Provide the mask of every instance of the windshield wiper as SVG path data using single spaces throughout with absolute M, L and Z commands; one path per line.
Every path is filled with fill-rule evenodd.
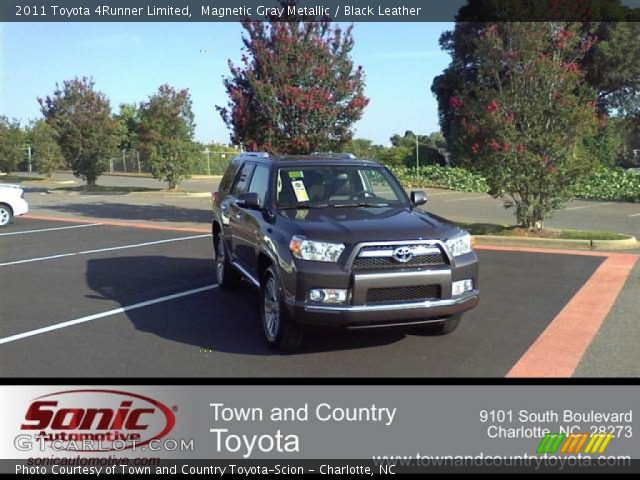
M 337 208 L 360 207 L 387 207 L 390 205 L 387 203 L 379 203 L 359 202 L 353 202 L 355 203 L 333 204 L 330 206 Z
M 278 207 L 278 210 L 287 210 L 306 209 L 325 208 L 329 206 L 328 204 L 324 203 L 314 203 L 305 202 L 294 205 L 288 206 L 282 206 Z

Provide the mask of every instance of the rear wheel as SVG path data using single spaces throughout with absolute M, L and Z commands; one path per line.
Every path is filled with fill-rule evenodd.
M 13 218 L 13 213 L 11 209 L 8 205 L 2 204 L 0 204 L 0 227 L 4 227 L 10 224 Z
M 284 304 L 280 287 L 273 267 L 269 267 L 265 272 L 261 284 L 261 317 L 265 338 L 270 347 L 276 350 L 284 352 L 293 352 L 299 349 L 303 337 L 303 333 L 301 329 L 291 317 L 288 310 Z
M 219 286 L 223 289 L 230 290 L 235 288 L 240 284 L 241 278 L 240 274 L 230 263 L 224 243 L 222 235 L 218 234 L 215 238 L 214 242 L 215 254 L 215 262 L 216 278 Z

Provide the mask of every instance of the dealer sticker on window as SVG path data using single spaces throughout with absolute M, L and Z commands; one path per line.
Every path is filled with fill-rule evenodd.
M 303 180 L 295 180 L 291 182 L 295 195 L 298 202 L 305 202 L 309 200 L 309 199 Z

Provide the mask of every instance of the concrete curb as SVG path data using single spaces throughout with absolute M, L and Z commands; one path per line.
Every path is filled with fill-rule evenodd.
M 611 250 L 634 249 L 640 248 L 640 243 L 632 236 L 619 240 L 582 240 L 562 239 L 540 238 L 499 236 L 491 235 L 473 235 L 477 245 L 511 246 L 516 247 L 530 247 L 585 250 Z

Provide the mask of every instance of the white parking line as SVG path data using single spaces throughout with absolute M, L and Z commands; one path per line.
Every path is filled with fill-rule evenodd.
M 111 316 L 152 305 L 159 303 L 168 301 L 199 293 L 217 288 L 217 284 L 211 285 L 182 292 L 138 303 L 131 305 L 84 317 L 64 322 L 33 330 L 3 338 L 0 338 L 0 345 L 9 343 L 26 338 L 57 330 Z
M 492 199 L 492 197 L 488 196 L 473 196 L 475 197 L 456 198 L 458 199 L 445 200 L 445 202 L 454 202 L 472 200 L 481 200 Z
M 103 224 L 99 223 L 94 223 L 92 224 L 85 224 L 69 226 L 41 229 L 22 231 L 4 233 L 0 234 L 0 236 L 8 236 L 25 234 L 32 233 L 36 233 L 53 231 L 69 229 L 84 228 L 86 227 L 99 226 Z
M 640 216 L 640 213 L 636 213 L 638 214 L 632 214 L 628 216 L 630 217 L 636 217 Z
M 122 246 L 91 250 L 69 253 L 55 255 L 21 260 L 3 263 L 0 263 L 0 267 L 48 260 L 66 257 L 104 252 L 117 250 L 143 247 L 153 245 L 181 241 L 210 237 L 211 237 L 211 234 L 206 234 L 200 235 L 186 237 L 182 237 L 156 241 L 137 244 L 126 245 Z
M 613 202 L 604 202 L 606 203 L 601 203 L 590 205 L 581 206 L 566 208 L 565 211 L 578 210 L 580 209 L 593 208 L 604 206 L 613 204 L 611 203 Z

